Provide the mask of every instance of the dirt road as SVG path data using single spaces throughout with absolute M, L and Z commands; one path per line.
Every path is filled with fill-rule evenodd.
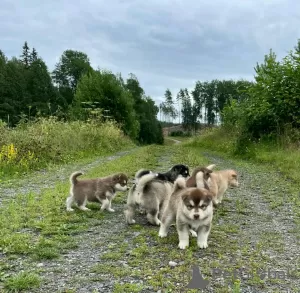
M 232 168 L 236 169 L 240 176 L 240 187 L 228 191 L 224 202 L 215 211 L 212 229 L 207 250 L 197 249 L 196 240 L 192 238 L 190 247 L 183 252 L 177 248 L 178 240 L 175 228 L 171 229 L 170 236 L 166 239 L 158 239 L 158 228 L 148 225 L 144 217 L 137 214 L 137 224 L 129 227 L 125 224 L 123 211 L 126 195 L 121 195 L 113 204 L 116 213 L 105 212 L 98 218 L 94 216 L 100 213 L 96 206 L 90 214 L 82 216 L 87 224 L 86 228 L 72 234 L 72 245 L 57 258 L 36 260 L 21 254 L 0 254 L 5 272 L 1 278 L 3 282 L 14 274 L 22 270 L 36 273 L 42 278 L 38 288 L 30 288 L 28 292 L 199 292 L 195 290 L 187 291 L 186 287 L 192 276 L 192 265 L 199 266 L 202 276 L 210 282 L 202 292 L 300 292 L 300 276 L 299 215 L 291 203 L 289 190 L 293 183 L 284 180 L 278 172 L 246 162 L 230 161 L 206 152 L 200 154 L 199 150 L 184 148 L 168 146 L 155 149 L 152 154 L 157 158 L 156 170 L 166 170 L 175 162 L 184 162 L 192 168 L 199 164 L 216 163 L 219 169 Z M 57 172 L 32 176 L 17 185 L 17 189 L 5 187 L 1 192 L 1 197 L 14 196 L 14 190 L 26 192 L 34 191 L 38 194 L 41 190 L 54 184 L 57 179 L 66 181 L 72 168 L 66 167 Z M 134 160 L 136 151 L 121 153 L 107 159 L 112 164 L 118 164 L 118 160 L 127 156 Z M 85 165 L 87 170 L 106 160 L 102 159 L 92 164 Z M 141 167 L 153 169 L 153 165 L 149 166 L 142 165 Z M 53 179 L 45 185 L 45 178 Z M 7 205 L 9 200 L 4 200 L 3 205 Z M 66 213 L 63 206 L 60 213 Z M 75 219 L 68 217 L 68 221 L 75 221 Z

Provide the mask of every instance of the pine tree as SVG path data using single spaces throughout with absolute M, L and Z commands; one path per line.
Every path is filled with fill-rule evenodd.
M 31 53 L 29 57 L 30 64 L 31 64 L 35 61 L 37 61 L 38 57 L 38 56 L 37 52 L 35 48 L 33 48 Z
M 21 60 L 23 64 L 24 64 L 26 68 L 28 68 L 30 63 L 30 49 L 27 43 L 27 42 L 26 40 L 23 46 L 23 52 L 21 56 Z

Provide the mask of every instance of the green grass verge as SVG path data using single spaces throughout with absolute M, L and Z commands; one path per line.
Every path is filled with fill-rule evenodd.
M 51 118 L 40 118 L 33 122 L 21 124 L 14 128 L 9 128 L 4 125 L 0 124 L 0 181 L 6 178 L 18 177 L 21 175 L 28 174 L 29 171 L 47 167 L 54 164 L 64 164 L 75 160 L 77 161 L 83 158 L 99 157 L 134 146 L 133 142 L 127 137 L 123 135 L 122 131 L 113 122 L 106 122 L 92 121 L 84 122 L 78 121 L 64 122 Z

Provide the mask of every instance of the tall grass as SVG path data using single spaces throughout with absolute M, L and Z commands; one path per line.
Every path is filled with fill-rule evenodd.
M 133 145 L 132 141 L 124 135 L 114 122 L 100 122 L 96 120 L 92 120 L 85 122 L 80 121 L 64 122 L 58 120 L 54 117 L 48 118 L 41 118 L 29 123 L 20 123 L 16 128 L 8 128 L 4 123 L 0 124 L 0 178 L 14 175 L 47 166 L 49 164 L 63 163 L 89 156 L 103 155 L 126 148 Z
M 299 182 L 300 179 L 299 165 L 300 159 L 300 153 L 299 144 L 292 141 L 288 134 L 283 134 L 279 140 L 270 140 L 266 139 L 255 143 L 250 141 L 242 143 L 239 139 L 239 133 L 236 131 L 232 131 L 221 127 L 222 128 L 208 129 L 203 132 L 197 137 L 191 140 L 187 143 L 188 145 L 204 149 L 208 151 L 212 151 L 220 153 L 228 157 L 244 159 L 258 163 L 267 164 L 271 165 L 279 170 L 289 178 Z

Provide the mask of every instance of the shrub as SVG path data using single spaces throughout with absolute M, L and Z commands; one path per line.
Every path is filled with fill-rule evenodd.
M 1 168 L 0 178 L 6 175 L 12 175 L 47 166 L 50 163 L 64 163 L 76 159 L 89 156 L 103 155 L 109 153 L 134 145 L 112 121 L 102 122 L 98 120 L 63 122 L 54 117 L 49 118 L 37 118 L 34 122 L 26 123 L 20 122 L 16 128 L 8 128 L 4 123 L 0 124 L 0 130 L 1 134 L 0 141 L 0 170 Z

